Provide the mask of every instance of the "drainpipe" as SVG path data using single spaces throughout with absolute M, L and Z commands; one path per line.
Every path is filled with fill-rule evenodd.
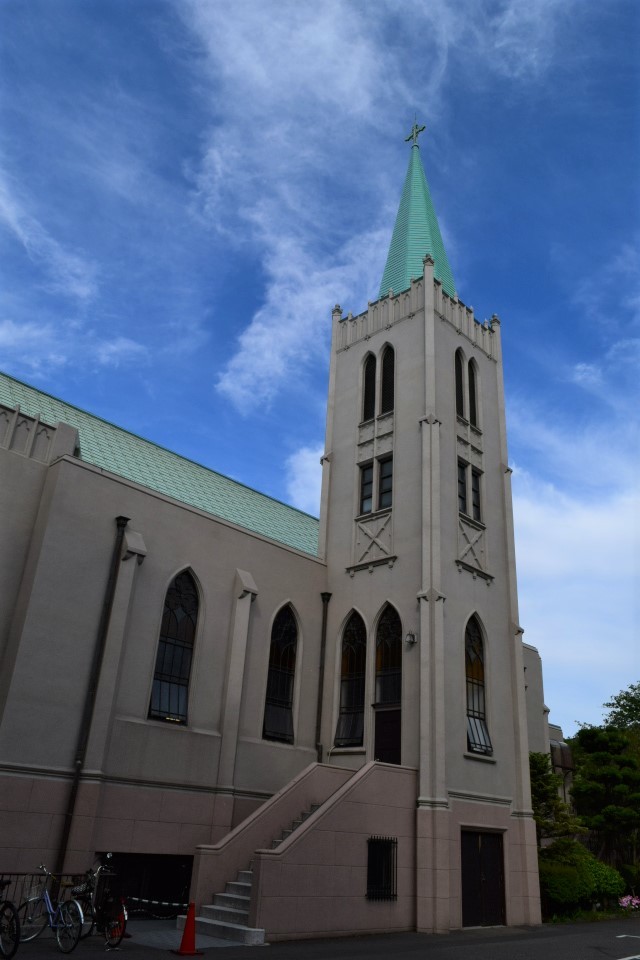
M 115 518 L 117 527 L 116 537 L 112 554 L 108 579 L 105 591 L 88 686 L 86 692 L 75 757 L 73 779 L 67 805 L 54 873 L 58 875 L 63 873 L 64 865 L 82 771 L 84 767 L 95 702 L 115 593 L 125 530 L 130 518 L 119 516 Z
M 322 764 L 323 756 L 323 750 L 321 740 L 321 726 L 325 660 L 325 654 L 327 630 L 327 624 L 328 604 L 333 594 L 324 592 L 320 594 L 323 603 L 322 618 L 321 641 L 318 686 L 317 712 L 316 721 L 316 739 L 317 761 Z

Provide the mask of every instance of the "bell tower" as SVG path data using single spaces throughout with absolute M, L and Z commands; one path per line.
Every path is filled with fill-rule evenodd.
M 458 297 L 421 159 L 417 136 L 425 129 L 414 123 L 407 171 L 378 298 L 359 316 L 334 308 L 320 524 L 320 550 L 327 563 L 330 603 L 325 661 L 322 741 L 326 761 L 356 768 L 371 760 L 418 768 L 416 850 L 418 930 L 442 931 L 476 922 L 474 877 L 493 871 L 491 885 L 499 893 L 478 923 L 504 923 L 506 877 L 522 891 L 517 907 L 509 900 L 510 922 L 539 923 L 535 830 L 531 812 L 521 635 L 518 613 L 510 476 L 508 464 L 499 319 L 481 322 Z

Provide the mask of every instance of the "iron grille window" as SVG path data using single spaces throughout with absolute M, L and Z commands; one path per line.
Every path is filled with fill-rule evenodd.
M 481 521 L 481 510 L 480 487 L 480 479 L 481 475 L 479 471 L 472 469 L 471 472 L 471 490 L 472 512 L 473 519 L 479 522 Z
M 361 746 L 363 742 L 363 732 L 366 666 L 366 629 L 362 619 L 355 611 L 348 620 L 343 633 L 340 691 L 340 710 L 335 739 L 335 747 Z
M 458 486 L 458 504 L 459 512 L 465 514 L 467 513 L 467 465 L 462 461 L 458 461 L 458 476 L 457 480 Z
M 178 723 L 187 723 L 188 690 L 198 609 L 198 597 L 195 582 L 187 571 L 175 577 L 168 590 L 165 600 L 148 717 Z
M 456 407 L 456 414 L 460 417 L 464 417 L 464 399 L 463 376 L 463 362 L 461 352 L 458 350 L 455 355 L 455 385 Z
M 372 836 L 368 838 L 367 891 L 367 899 L 374 900 L 397 900 L 397 838 Z
M 373 463 L 360 468 L 360 514 L 368 513 L 372 511 L 373 499 Z
M 402 677 L 402 630 L 400 618 L 393 606 L 387 605 L 384 610 L 378 623 L 376 638 L 376 704 L 397 704 L 401 702 Z
M 269 664 L 263 730 L 263 739 L 292 743 L 294 739 L 292 711 L 297 645 L 297 624 L 290 606 L 285 606 L 277 614 L 272 627 Z
M 474 615 L 468 622 L 465 634 L 465 656 L 467 723 L 467 742 L 469 751 L 489 755 L 493 753 L 492 745 L 486 721 L 484 662 L 482 633 L 477 619 Z
M 382 414 L 390 412 L 394 409 L 394 363 L 395 359 L 393 347 L 388 346 L 383 353 L 382 362 L 381 392 L 380 413 Z
M 363 405 L 362 420 L 366 421 L 374 418 L 375 414 L 375 400 L 376 360 L 373 355 L 369 355 L 365 361 L 363 379 Z
M 379 509 L 391 507 L 392 503 L 393 473 L 393 458 L 389 457 L 379 462 L 379 488 L 378 493 Z

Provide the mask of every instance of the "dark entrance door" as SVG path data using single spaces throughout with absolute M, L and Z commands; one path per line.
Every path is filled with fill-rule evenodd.
M 484 926 L 501 925 L 505 923 L 503 839 L 500 833 L 462 831 L 461 841 L 462 893 L 462 926 Z
M 375 742 L 374 759 L 383 762 L 397 764 L 401 764 L 401 709 L 375 708 Z

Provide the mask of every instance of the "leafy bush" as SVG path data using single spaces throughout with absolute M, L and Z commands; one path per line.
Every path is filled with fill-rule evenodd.
M 575 907 L 619 896 L 624 892 L 625 886 L 624 880 L 616 870 L 603 864 L 578 842 L 567 838 L 562 838 L 540 851 L 540 876 L 541 894 L 546 908 L 551 911 L 557 908 Z

